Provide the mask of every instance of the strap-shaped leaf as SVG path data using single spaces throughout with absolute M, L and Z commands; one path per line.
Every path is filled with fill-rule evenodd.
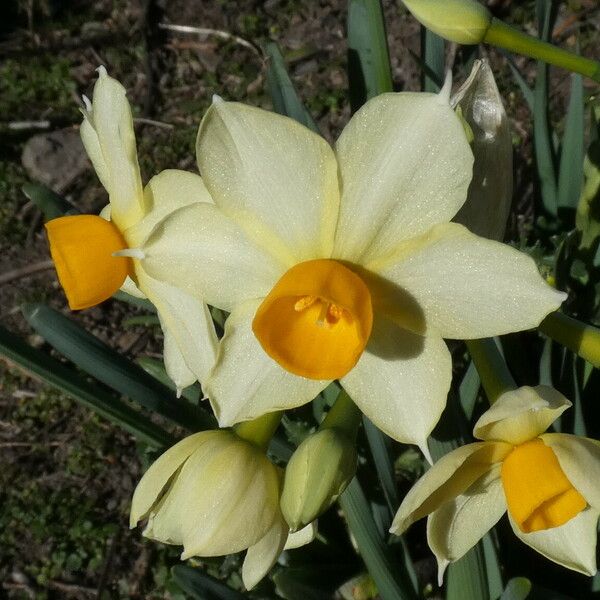
M 0 354 L 34 376 L 65 393 L 103 417 L 124 428 L 140 440 L 156 448 L 168 447 L 175 442 L 171 435 L 124 402 L 87 381 L 76 372 L 56 360 L 30 346 L 16 336 L 0 326 Z
M 445 40 L 426 28 L 422 26 L 421 33 L 421 51 L 425 67 L 422 74 L 423 91 L 432 93 L 436 93 L 440 90 L 444 80 L 445 58 Z
M 243 600 L 246 596 L 222 583 L 199 569 L 184 565 L 176 565 L 171 569 L 171 573 L 176 583 L 187 593 L 193 598 L 200 600 Z
M 69 214 L 78 214 L 77 209 L 65 199 L 46 186 L 36 183 L 26 183 L 22 188 L 23 193 L 43 212 L 45 221 L 60 217 Z
M 214 420 L 202 409 L 193 405 L 183 398 L 176 398 L 174 393 L 148 374 L 140 367 L 117 352 L 93 335 L 59 312 L 41 304 L 28 304 L 22 310 L 28 322 L 48 343 L 87 373 L 144 407 L 190 430 L 195 431 L 214 427 Z
M 382 8 L 379 0 L 350 0 L 348 4 L 347 40 L 348 46 L 348 72 L 350 101 L 353 112 L 357 110 L 367 100 L 379 94 L 393 91 L 393 86 L 388 48 Z
M 318 128 L 312 117 L 300 100 L 286 69 L 285 62 L 277 44 L 270 42 L 265 46 L 265 51 L 269 59 L 267 74 L 267 85 L 273 104 L 275 111 L 282 115 L 289 116 L 319 134 Z

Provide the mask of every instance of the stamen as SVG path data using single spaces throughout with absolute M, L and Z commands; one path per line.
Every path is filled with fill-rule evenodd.
M 326 319 L 328 324 L 333 325 L 337 324 L 343 314 L 344 309 L 339 306 L 335 304 L 331 303 L 328 307 Z
M 112 257 L 126 257 L 133 258 L 141 260 L 145 258 L 145 253 L 141 249 L 137 248 L 126 248 L 112 253 Z
M 312 295 L 308 295 L 301 298 L 294 304 L 294 308 L 296 312 L 300 312 L 313 305 L 317 300 L 317 296 Z
M 329 327 L 330 325 L 327 319 L 327 316 L 329 311 L 330 303 L 325 301 L 321 300 L 321 307 L 316 323 L 320 327 Z

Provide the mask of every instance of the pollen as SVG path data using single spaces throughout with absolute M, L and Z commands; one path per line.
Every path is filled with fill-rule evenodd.
M 289 372 L 311 379 L 336 379 L 346 374 L 358 361 L 368 341 L 372 327 L 372 309 L 370 292 L 360 277 L 349 268 L 337 261 L 322 259 L 301 263 L 289 269 L 276 284 L 258 309 L 253 321 L 253 331 L 265 352 Z
M 501 476 L 509 512 L 521 531 L 528 533 L 558 527 L 566 523 L 582 511 L 587 505 L 586 501 L 570 482 L 562 469 L 554 452 L 541 439 L 537 438 L 515 447 L 503 462 Z

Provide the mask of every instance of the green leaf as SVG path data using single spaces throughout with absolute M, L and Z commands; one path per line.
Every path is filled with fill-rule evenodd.
M 556 217 L 558 209 L 558 197 L 556 167 L 556 159 L 553 145 L 548 113 L 548 65 L 542 61 L 538 61 L 536 82 L 534 93 L 534 138 L 535 154 L 543 204 L 548 213 Z M 554 19 L 554 1 L 538 0 L 537 5 L 538 21 L 541 25 L 542 38 L 545 42 L 550 40 Z
M 35 349 L 16 336 L 0 326 L 0 354 L 36 377 L 65 393 L 103 417 L 122 427 L 140 440 L 156 448 L 168 447 L 176 441 L 167 432 L 121 400 L 82 378 L 79 374 L 58 361 Z
M 267 85 L 275 111 L 280 114 L 291 117 L 300 123 L 313 130 L 314 132 L 319 133 L 318 128 L 312 117 L 300 100 L 287 71 L 283 57 L 276 43 L 270 41 L 265 48 L 265 53 L 269 59 L 267 73 Z
M 530 110 L 532 113 L 534 110 L 534 103 L 535 105 L 534 93 L 527 83 L 520 71 L 516 66 L 514 62 L 509 54 L 502 52 L 507 60 L 513 76 L 519 87 Z
M 122 291 L 118 291 L 111 297 L 114 299 L 125 302 L 137 308 L 141 308 L 155 313 L 156 309 L 154 305 L 148 300 L 143 298 L 139 298 Z
M 344 513 L 350 530 L 355 540 L 361 555 L 371 576 L 375 582 L 382 600 L 400 600 L 416 598 L 410 579 L 397 560 L 391 553 L 390 548 L 381 536 L 373 517 L 367 500 L 357 478 L 354 478 L 343 494 L 339 497 L 338 501 Z
M 148 409 L 188 429 L 195 431 L 214 427 L 214 419 L 204 411 L 182 398 L 176 398 L 173 392 L 149 375 L 140 367 L 127 359 L 59 312 L 40 304 L 30 304 L 23 307 L 23 313 L 28 322 L 46 341 L 83 370 L 115 390 Z
M 176 583 L 187 593 L 193 598 L 200 600 L 242 600 L 247 596 L 227 586 L 199 569 L 184 565 L 176 565 L 171 569 L 171 573 Z
M 77 209 L 65 199 L 44 185 L 35 183 L 28 183 L 22 186 L 22 190 L 29 200 L 35 203 L 42 212 L 46 221 L 70 214 L 78 214 Z
M 426 68 L 423 69 L 422 78 L 422 85 L 423 91 L 433 93 L 439 92 L 444 81 L 445 57 L 445 43 L 444 39 L 422 26 L 421 33 L 421 40 L 423 61 Z
M 351 106 L 353 113 L 369 99 L 380 94 L 393 91 L 389 54 L 382 8 L 379 0 L 349 0 L 347 30 L 349 92 Z
M 316 567 L 312 568 L 304 567 L 289 567 L 278 570 L 273 577 L 278 595 L 287 600 L 331 600 L 333 590 L 325 590 L 321 587 L 331 581 L 322 567 Z
M 524 577 L 517 577 L 509 580 L 500 600 L 525 600 L 530 594 L 532 587 L 531 581 Z
M 576 209 L 579 201 L 583 185 L 584 137 L 584 112 L 583 89 L 583 79 L 581 75 L 571 74 L 571 88 L 569 105 L 566 120 L 561 153 L 558 184 L 558 208 Z

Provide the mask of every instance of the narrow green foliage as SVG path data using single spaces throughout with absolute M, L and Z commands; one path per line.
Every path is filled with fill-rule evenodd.
M 175 392 L 176 391 L 176 387 L 174 383 L 168 376 L 165 369 L 163 361 L 147 357 L 140 357 L 136 362 L 150 375 L 156 379 L 162 384 Z M 200 401 L 202 392 L 199 384 L 195 382 L 195 384 L 186 388 L 182 392 L 182 396 L 189 401 L 196 404 Z
M 176 583 L 192 598 L 200 600 L 243 600 L 246 596 L 215 579 L 200 569 L 195 568 L 185 565 L 176 565 L 171 569 L 171 573 Z
M 277 44 L 270 42 L 265 46 L 265 51 L 269 59 L 267 74 L 267 85 L 273 104 L 275 111 L 283 115 L 289 116 L 319 134 L 318 128 L 312 117 L 299 98 L 288 73 L 286 69 L 285 62 Z
M 77 209 L 61 196 L 57 194 L 49 188 L 41 184 L 33 183 L 27 183 L 22 188 L 23 193 L 43 212 L 45 222 L 68 214 L 78 214 Z
M 82 404 L 125 429 L 142 441 L 156 448 L 168 447 L 174 443 L 174 439 L 160 427 L 119 399 L 87 381 L 73 370 L 68 368 L 58 361 L 31 347 L 22 340 L 0 326 L 0 354 L 33 375 L 70 396 Z
M 444 80 L 445 58 L 445 43 L 444 39 L 422 26 L 421 33 L 421 38 L 422 54 L 424 66 L 422 76 L 422 88 L 424 92 L 436 93 L 440 90 Z
M 548 114 L 548 65 L 544 62 L 538 60 L 537 74 L 534 95 L 534 138 L 535 152 L 538 174 L 540 182 L 542 199 L 544 207 L 550 215 L 556 216 L 558 211 L 558 195 L 556 169 L 556 160 Z M 538 0 L 537 5 L 538 21 L 541 26 L 541 36 L 544 41 L 550 40 L 554 19 L 554 1 L 548 2 L 544 0 Z
M 348 42 L 348 69 L 350 102 L 353 113 L 369 99 L 377 95 L 393 91 L 393 86 L 388 48 L 382 9 L 380 0 L 349 0 L 348 7 L 347 38 Z
M 518 577 L 510 580 L 500 598 L 500 600 L 524 600 L 529 597 L 532 587 L 532 583 L 526 578 L 522 577 Z
M 558 208 L 576 209 L 580 198 L 583 184 L 584 138 L 584 115 L 583 80 L 581 75 L 573 74 L 571 78 L 571 88 L 569 105 L 566 120 L 561 153 L 558 184 Z
M 100 340 L 60 313 L 41 304 L 30 304 L 23 308 L 24 316 L 32 327 L 55 348 L 82 369 L 100 381 L 148 409 L 190 430 L 201 430 L 214 426 L 214 420 L 204 411 L 182 398 L 176 398 L 174 393 L 149 375 L 140 367 L 109 347 Z
M 361 555 L 369 572 L 376 584 L 382 600 L 400 600 L 416 598 L 410 579 L 406 573 L 402 571 L 401 566 L 390 553 L 390 548 L 382 537 L 372 515 L 369 504 L 356 477 L 341 496 L 338 501 L 345 515 L 350 529 L 355 539 Z

